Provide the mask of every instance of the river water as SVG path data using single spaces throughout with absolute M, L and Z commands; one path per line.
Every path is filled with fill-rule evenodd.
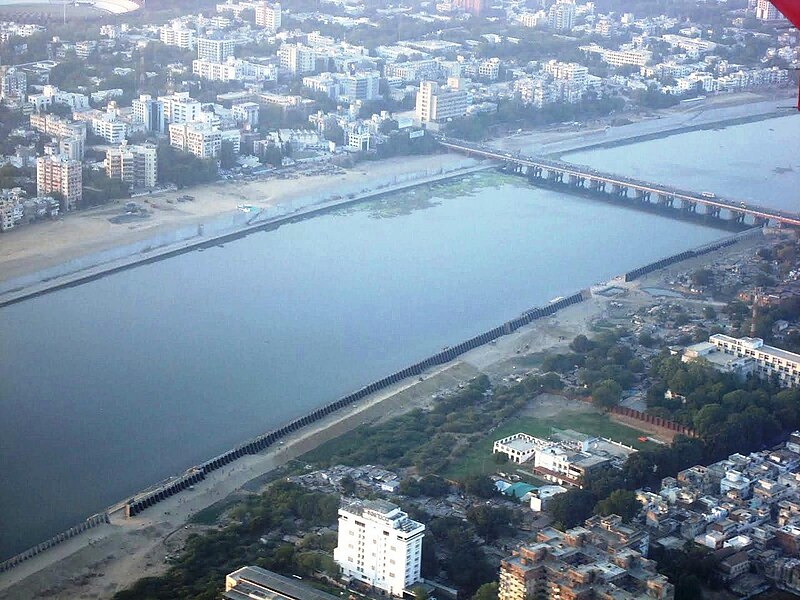
M 0 462 L 3 466 L 0 494 L 0 556 L 7 557 L 145 487 L 450 345 L 497 325 L 523 311 L 658 258 L 721 238 L 724 232 L 647 213 L 531 187 L 519 179 L 485 174 L 397 194 L 270 231 L 253 234 L 225 245 L 142 266 L 0 310 Z M 719 189 L 726 178 L 738 172 L 717 154 L 700 188 Z M 675 166 L 677 172 L 695 174 L 695 165 Z M 704 136 L 734 136 L 734 128 Z M 621 149 L 595 151 L 596 160 Z M 796 154 L 787 145 L 785 165 Z
M 669 184 L 692 191 L 710 191 L 720 195 L 773 208 L 800 213 L 800 156 L 798 142 L 800 138 L 800 114 L 794 111 L 782 117 L 710 130 L 702 130 L 651 140 L 633 145 L 564 154 L 563 159 L 570 162 L 589 165 L 597 169 L 632 176 L 656 183 Z

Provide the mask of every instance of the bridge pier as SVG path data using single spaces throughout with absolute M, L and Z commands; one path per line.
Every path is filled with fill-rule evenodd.
M 673 207 L 675 198 L 672 195 L 659 193 L 658 196 L 658 203 L 660 206 L 672 208 Z
M 697 205 L 698 203 L 683 199 L 681 201 L 681 211 L 688 213 L 696 213 Z
M 556 169 L 548 169 L 548 173 L 547 178 L 550 183 L 563 183 L 564 172 L 560 170 Z
M 533 167 L 528 167 L 527 174 L 529 180 L 538 179 L 542 179 L 542 168 L 538 166 L 531 166 Z
M 605 186 L 606 182 L 601 180 L 595 179 L 589 179 L 589 189 L 596 192 L 605 192 Z
M 644 204 L 650 204 L 651 194 L 649 191 L 645 191 L 640 189 L 635 189 L 635 198 L 639 203 Z
M 705 215 L 716 218 L 720 218 L 721 208 L 717 206 L 705 205 Z
M 569 182 L 570 187 L 583 187 L 584 185 L 585 178 L 581 176 L 574 174 L 569 174 Z
M 755 217 L 754 218 L 754 225 L 757 227 L 763 227 L 769 224 L 769 219 L 765 217 L 761 217 L 757 216 Z
M 736 222 L 734 223 L 744 224 L 745 222 L 746 213 L 740 211 L 732 210 L 731 213 L 731 221 Z
M 622 198 L 627 198 L 628 187 L 620 184 L 614 183 L 612 186 L 612 195 Z

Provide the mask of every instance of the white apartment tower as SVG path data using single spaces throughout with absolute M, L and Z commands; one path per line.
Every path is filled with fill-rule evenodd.
M 422 123 L 441 121 L 464 116 L 469 103 L 467 92 L 461 88 L 461 81 L 457 78 L 449 78 L 448 86 L 440 87 L 438 83 L 431 81 L 421 81 L 416 101 L 416 118 Z
M 167 96 L 158 98 L 163 104 L 163 118 L 165 122 L 171 124 L 175 123 L 180 124 L 193 121 L 200 117 L 202 110 L 202 106 L 200 102 L 190 97 L 189 92 L 180 92 Z
M 281 67 L 290 71 L 293 75 L 313 72 L 316 67 L 316 54 L 313 48 L 299 44 L 283 44 L 278 51 Z
M 24 101 L 27 90 L 27 76 L 25 72 L 14 67 L 5 66 L 0 68 L 0 99 L 5 99 L 9 100 L 14 99 Z
M 198 37 L 197 44 L 198 59 L 218 63 L 224 63 L 228 57 L 234 56 L 235 46 L 235 41 L 220 34 L 213 34 L 203 37 Z
M 196 44 L 196 35 L 194 30 L 186 27 L 181 22 L 175 22 L 162 26 L 159 31 L 160 41 L 166 45 L 175 46 L 187 50 L 193 50 Z
M 399 597 L 420 579 L 422 543 L 426 526 L 411 519 L 395 505 L 383 500 L 370 501 L 352 501 L 343 505 L 339 510 L 338 544 L 334 552 L 334 559 L 341 568 L 343 576 L 360 581 Z
M 59 155 L 48 155 L 37 158 L 36 164 L 37 182 L 37 196 L 49 196 L 54 193 L 60 193 L 63 198 L 61 209 L 67 211 L 75 209 L 82 199 L 82 167 L 81 162 Z
M 758 20 L 767 21 L 778 20 L 782 16 L 775 7 L 769 0 L 758 0 L 756 4 L 755 15 Z
M 555 4 L 550 7 L 548 14 L 548 25 L 552 30 L 564 32 L 569 31 L 574 27 L 576 8 L 573 0 L 558 0 Z
M 281 5 L 278 3 L 272 4 L 267 2 L 263 2 L 256 6 L 255 15 L 255 21 L 256 25 L 260 26 L 271 32 L 276 32 L 281 26 Z

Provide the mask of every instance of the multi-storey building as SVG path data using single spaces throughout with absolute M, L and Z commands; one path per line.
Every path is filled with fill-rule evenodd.
M 52 85 L 45 85 L 41 94 L 32 94 L 28 97 L 28 101 L 32 104 L 37 112 L 47 109 L 53 104 L 61 104 L 69 107 L 74 111 L 79 111 L 86 110 L 90 108 L 88 95 L 70 92 L 64 92 L 57 87 Z
M 758 20 L 766 21 L 777 20 L 781 18 L 781 14 L 769 0 L 757 0 L 755 11 L 755 15 Z
M 266 2 L 261 2 L 256 6 L 255 13 L 255 19 L 256 25 L 263 27 L 271 32 L 276 32 L 281 26 L 281 5 L 278 3 L 273 4 Z
M 776 347 L 766 345 L 761 338 L 752 338 L 748 337 L 736 338 L 721 334 L 716 334 L 709 337 L 709 343 L 714 345 L 719 351 L 738 358 L 751 359 L 754 364 L 753 373 L 762 378 L 775 378 L 782 386 L 793 387 L 800 386 L 800 354 L 789 352 Z
M 82 167 L 81 162 L 58 155 L 50 155 L 37 158 L 36 164 L 37 178 L 37 196 L 45 196 L 55 193 L 59 193 L 63 199 L 61 203 L 61 210 L 66 211 L 75 209 L 82 199 Z
M 132 108 L 133 120 L 140 123 L 143 123 L 147 131 L 161 133 L 165 131 L 164 101 L 152 98 L 150 95 L 140 95 L 140 97 L 132 101 Z
M 170 144 L 174 147 L 204 159 L 219 157 L 223 141 L 231 143 L 234 154 L 239 153 L 241 144 L 241 133 L 238 129 L 220 130 L 218 123 L 210 119 L 200 119 L 190 123 L 170 124 L 169 128 Z
M 357 100 L 364 100 L 368 101 L 378 98 L 379 94 L 380 73 L 376 71 L 360 71 L 348 75 L 337 77 L 339 84 L 339 95 L 342 100 L 349 102 L 353 102 Z
M 548 14 L 541 10 L 537 12 L 525 12 L 519 15 L 519 21 L 522 26 L 533 28 L 541 26 L 548 23 Z
M 460 80 L 456 78 L 449 78 L 447 86 L 441 86 L 437 83 L 432 81 L 421 81 L 417 96 L 416 105 L 416 118 L 422 123 L 441 121 L 464 116 L 469 104 L 467 91 L 462 89 Z
M 316 54 L 313 48 L 300 44 L 284 44 L 279 48 L 278 53 L 281 68 L 284 68 L 294 75 L 313 72 L 316 68 Z
M 29 116 L 31 128 L 35 130 L 49 135 L 56 138 L 71 137 L 78 137 L 85 141 L 87 133 L 86 123 L 82 121 L 71 121 L 57 115 L 51 114 L 38 114 L 34 113 Z
M 383 500 L 370 501 L 354 501 L 344 504 L 339 511 L 338 543 L 334 553 L 334 559 L 340 567 L 344 576 L 363 582 L 396 596 L 400 596 L 420 579 L 422 543 L 425 530 L 424 525 L 411 519 L 395 505 Z
M 104 163 L 107 177 L 115 179 L 120 179 L 135 188 L 152 188 L 156 186 L 158 169 L 157 160 L 157 150 L 155 146 L 137 145 L 130 146 L 123 144 L 118 148 L 108 149 Z
M 550 7 L 548 14 L 548 25 L 550 29 L 563 32 L 572 30 L 575 24 L 575 17 L 576 9 L 574 0 L 558 0 L 555 4 Z
M 185 50 L 193 50 L 196 46 L 196 31 L 188 28 L 180 22 L 173 22 L 173 23 L 165 25 L 160 28 L 160 41 L 167 45 L 176 46 Z
M 103 115 L 91 119 L 91 128 L 94 134 L 102 138 L 111 145 L 120 145 L 127 137 L 130 131 L 130 123 L 119 118 L 119 114 L 116 108 L 111 107 Z
M 384 73 L 386 77 L 398 77 L 404 82 L 410 82 L 428 79 L 433 80 L 438 79 L 441 68 L 440 63 L 432 59 L 425 59 L 411 62 L 388 64 L 385 66 Z
M 27 75 L 24 71 L 8 66 L 4 66 L 0 68 L 0 99 L 11 101 L 19 100 L 24 102 L 27 90 Z
M 239 124 L 245 126 L 250 129 L 253 129 L 257 127 L 259 123 L 260 105 L 254 102 L 244 102 L 233 106 L 231 110 L 234 120 Z
M 205 36 L 198 37 L 197 42 L 197 58 L 203 60 L 215 63 L 223 63 L 230 57 L 234 56 L 235 48 L 235 41 L 227 37 L 221 32 L 215 32 Z
M 594 517 L 581 526 L 562 532 L 549 528 L 539 531 L 533 544 L 520 547 L 512 556 L 502 561 L 499 581 L 498 600 L 525 600 L 529 598 L 540 600 L 603 600 L 608 599 L 633 600 L 673 600 L 674 588 L 667 578 L 657 572 L 655 562 L 647 559 L 643 551 L 647 546 L 650 536 L 640 529 L 622 525 L 620 517 L 612 515 L 608 517 Z
M 465 12 L 477 17 L 483 16 L 489 7 L 489 3 L 488 0 L 460 0 L 461 6 Z
M 199 59 L 193 61 L 193 73 L 203 78 L 214 81 L 255 81 L 260 82 L 277 80 L 277 67 L 271 64 L 263 65 L 230 57 L 225 61 L 220 63 Z
M 168 96 L 160 97 L 158 100 L 163 103 L 163 112 L 165 123 L 176 124 L 180 124 L 190 122 L 196 120 L 200 115 L 202 111 L 202 105 L 196 100 L 191 98 L 188 92 L 179 92 Z
M 588 80 L 588 68 L 577 63 L 569 63 L 552 60 L 543 64 L 543 70 L 547 73 L 551 74 L 554 78 L 564 80 L 576 82 L 577 84 L 585 86 Z
M 85 139 L 80 136 L 59 137 L 58 143 L 59 153 L 73 160 L 82 161 L 85 155 Z

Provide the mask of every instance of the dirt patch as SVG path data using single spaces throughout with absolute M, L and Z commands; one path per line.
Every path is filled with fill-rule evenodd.
M 591 406 L 586 403 L 559 395 L 554 394 L 544 393 L 533 399 L 525 409 L 520 413 L 520 416 L 547 419 L 566 414 L 581 414 L 595 411 Z

